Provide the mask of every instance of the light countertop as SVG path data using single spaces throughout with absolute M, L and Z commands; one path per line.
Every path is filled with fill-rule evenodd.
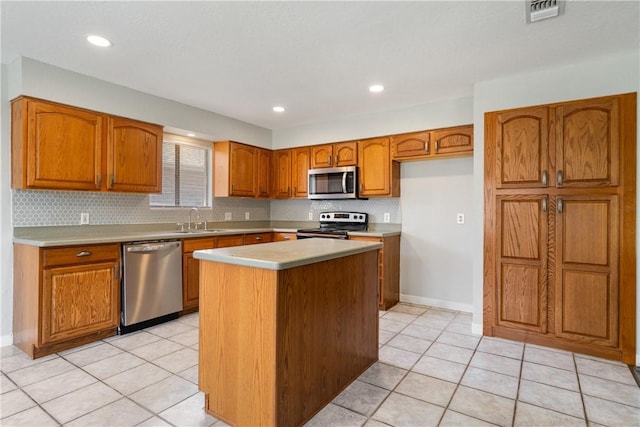
M 274 270 L 282 270 L 342 257 L 348 256 L 379 249 L 383 247 L 383 243 L 334 239 L 313 238 L 307 239 L 267 243 L 216 249 L 198 250 L 193 253 L 194 258 L 205 261 L 209 261 Z

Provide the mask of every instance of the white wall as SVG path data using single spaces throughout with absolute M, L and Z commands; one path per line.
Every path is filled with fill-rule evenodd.
M 475 140 L 474 163 L 474 210 L 480 217 L 483 211 L 484 165 L 483 159 L 484 145 L 484 113 L 492 111 L 586 98 L 640 91 L 640 57 L 638 52 L 599 58 L 581 63 L 478 83 L 474 87 L 474 126 Z M 482 219 L 474 223 L 473 248 L 474 266 L 473 273 L 474 329 L 480 331 L 482 326 L 483 266 L 483 236 Z M 637 336 L 636 343 L 640 344 L 640 292 L 637 292 L 636 317 L 637 325 L 636 330 Z M 640 285 L 640 263 L 637 267 L 638 277 L 635 282 Z M 640 235 L 638 232 L 636 245 L 639 249 Z M 638 165 L 640 165 L 640 150 L 638 150 Z M 635 359 L 640 365 L 640 353 Z M 640 224 L 640 216 L 637 215 L 637 224 Z M 640 109 L 638 122 L 640 125 Z M 640 201 L 640 191 L 638 195 Z
M 472 310 L 472 296 L 473 248 L 469 243 L 473 235 L 473 225 L 479 215 L 472 210 L 473 158 L 423 161 L 401 164 L 401 196 L 400 200 L 402 229 L 400 267 L 400 294 L 403 301 L 468 311 Z M 279 148 L 355 139 L 398 133 L 468 124 L 473 122 L 472 97 L 430 103 L 400 110 L 375 113 L 328 122 L 273 131 L 273 148 Z M 456 213 L 465 213 L 467 222 L 463 225 L 457 225 L 455 219 Z

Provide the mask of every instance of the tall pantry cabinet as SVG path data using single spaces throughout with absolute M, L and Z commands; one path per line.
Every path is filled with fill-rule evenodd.
M 635 259 L 636 93 L 487 113 L 485 117 L 485 227 L 484 334 L 551 346 L 635 364 L 635 301 L 636 283 Z

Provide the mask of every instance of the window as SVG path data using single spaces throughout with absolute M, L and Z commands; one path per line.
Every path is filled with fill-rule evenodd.
M 150 206 L 155 207 L 211 207 L 211 161 L 212 149 L 210 144 L 175 136 L 165 135 L 162 160 L 163 164 L 162 193 L 150 195 Z

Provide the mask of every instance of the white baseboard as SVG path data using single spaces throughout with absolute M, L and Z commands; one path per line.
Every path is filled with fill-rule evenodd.
M 474 335 L 483 335 L 483 327 L 482 323 L 472 323 L 471 326 L 471 330 Z
M 466 304 L 442 300 L 434 299 L 423 297 L 411 295 L 404 294 L 400 294 L 400 301 L 403 302 L 420 305 L 433 307 L 464 312 L 473 313 L 473 308 L 472 304 Z
M 12 334 L 8 335 L 4 335 L 0 336 L 0 347 L 2 347 L 9 346 L 13 344 L 13 338 Z

